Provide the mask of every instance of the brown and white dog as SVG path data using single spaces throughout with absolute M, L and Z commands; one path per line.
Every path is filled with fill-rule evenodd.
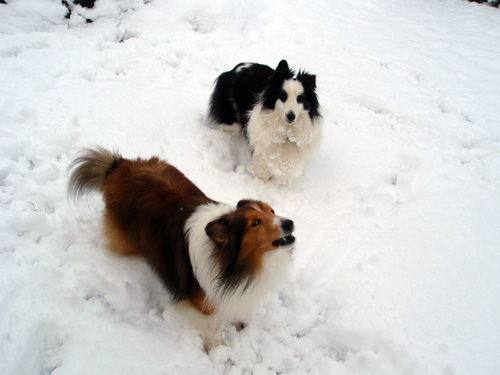
M 85 150 L 70 166 L 71 174 L 67 192 L 76 199 L 88 192 L 96 190 L 102 192 L 105 202 L 104 227 L 110 249 L 116 253 L 126 255 L 141 255 L 158 275 L 183 314 L 201 332 L 208 350 L 221 343 L 220 324 L 241 322 L 267 292 L 274 290 L 283 279 L 292 263 L 292 255 L 295 239 L 292 233 L 294 225 L 291 220 L 277 216 L 272 208 L 264 202 L 253 200 L 240 200 L 236 207 L 214 201 L 208 197 L 176 168 L 157 157 L 132 160 L 122 158 L 120 154 L 99 148 Z

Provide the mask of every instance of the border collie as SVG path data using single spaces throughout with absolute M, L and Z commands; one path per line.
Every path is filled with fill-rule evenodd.
M 276 215 L 273 209 L 266 203 L 254 200 L 240 200 L 235 207 L 214 201 L 208 197 L 176 168 L 157 157 L 132 160 L 122 158 L 120 154 L 100 148 L 84 150 L 83 154 L 72 162 L 69 168 L 71 172 L 67 193 L 76 200 L 90 191 L 101 191 L 105 200 L 104 229 L 109 247 L 115 253 L 125 255 L 141 255 L 161 279 L 180 312 L 201 331 L 207 351 L 221 343 L 220 325 L 224 323 L 238 324 L 258 303 L 263 296 L 277 287 L 284 278 L 291 265 L 295 239 L 292 233 L 294 228 L 293 221 Z
M 281 184 L 293 183 L 301 176 L 313 152 L 319 148 L 322 131 L 322 118 L 316 90 L 316 76 L 303 71 L 296 73 L 290 69 L 286 61 L 282 60 L 275 70 L 265 65 L 254 63 L 240 63 L 231 70 L 223 73 L 217 78 L 214 90 L 210 98 L 208 110 L 208 122 L 223 130 L 242 134 L 248 141 L 252 154 L 250 165 L 250 171 L 265 181 L 272 179 Z

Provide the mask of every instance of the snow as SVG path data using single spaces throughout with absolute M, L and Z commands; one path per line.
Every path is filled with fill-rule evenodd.
M 221 1 L 98 0 L 94 9 L 75 8 L 69 21 L 59 0 L 9 0 L 0 6 L 0 280 L 0 375 L 40 374 L 358 374 L 492 375 L 500 373 L 500 195 L 500 47 L 500 12 L 495 8 L 459 0 L 365 1 Z M 97 195 L 76 206 L 66 199 L 67 166 L 81 148 L 96 145 L 118 149 L 126 157 L 159 155 L 178 167 L 210 197 L 231 204 L 249 196 L 269 202 L 278 214 L 292 218 L 296 225 L 297 249 L 292 273 L 278 291 L 264 300 L 240 333 L 230 326 L 224 331 L 225 344 L 206 355 L 198 333 L 178 319 L 161 284 L 141 260 L 118 257 L 106 251 L 100 227 L 103 202 Z M 228 135 L 202 125 L 214 78 L 242 60 L 276 65 L 283 57 L 295 68 L 304 68 L 317 75 L 318 92 L 325 121 L 321 148 L 312 158 L 303 177 L 294 185 L 285 187 L 252 178 L 232 160 Z

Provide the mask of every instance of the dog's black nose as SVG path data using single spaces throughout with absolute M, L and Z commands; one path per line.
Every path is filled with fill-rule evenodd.
M 283 221 L 282 225 L 282 229 L 287 232 L 292 232 L 294 227 L 294 224 L 292 220 L 287 219 Z
M 289 122 L 291 122 L 295 120 L 295 114 L 291 111 L 289 112 L 288 112 L 286 116 Z

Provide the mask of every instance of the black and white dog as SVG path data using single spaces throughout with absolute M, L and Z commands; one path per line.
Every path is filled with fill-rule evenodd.
M 286 61 L 282 60 L 275 70 L 265 65 L 254 63 L 240 63 L 231 70 L 221 74 L 216 81 L 214 90 L 210 99 L 208 111 L 208 122 L 223 130 L 242 134 L 248 141 L 252 154 L 250 171 L 265 181 L 272 179 L 281 184 L 292 183 L 301 176 L 313 152 L 319 148 L 322 131 L 322 118 L 316 90 L 316 76 L 300 70 L 296 75 L 289 67 Z

